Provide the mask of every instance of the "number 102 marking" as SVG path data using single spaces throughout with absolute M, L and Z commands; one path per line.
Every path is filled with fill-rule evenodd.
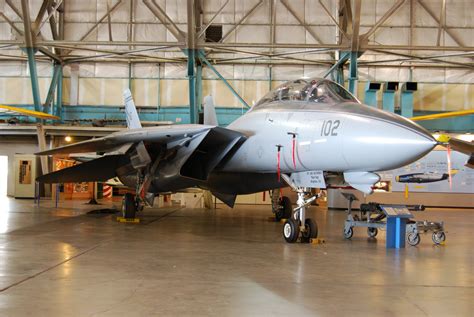
M 340 120 L 325 120 L 322 125 L 321 132 L 321 136 L 337 136 L 337 129 L 339 128 L 340 124 Z

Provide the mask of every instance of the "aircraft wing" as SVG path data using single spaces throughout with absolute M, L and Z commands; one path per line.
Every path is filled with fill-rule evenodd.
M 60 118 L 56 116 L 52 115 L 42 112 L 25 109 L 16 107 L 9 106 L 1 104 L 0 105 L 0 112 L 22 115 L 48 120 L 60 120 Z
M 103 181 L 121 175 L 135 174 L 137 169 L 153 170 L 153 177 L 163 178 L 163 186 L 169 190 L 194 186 L 200 182 L 206 180 L 210 174 L 246 137 L 239 132 L 219 127 L 194 124 L 132 129 L 116 132 L 108 136 L 61 147 L 37 153 L 39 155 L 64 154 L 94 152 L 104 153 L 113 152 L 99 158 L 65 169 L 38 177 L 37 181 L 44 183 L 58 183 L 88 181 Z M 125 151 L 117 151 L 125 147 Z
M 206 131 L 214 127 L 194 124 L 189 124 L 187 125 L 180 125 L 162 126 L 150 128 L 134 129 L 116 132 L 104 137 L 98 138 L 56 148 L 36 153 L 38 155 L 43 155 L 66 154 L 77 153 L 100 152 L 104 153 L 116 150 L 124 146 L 139 142 L 146 141 L 163 144 L 185 139 Z

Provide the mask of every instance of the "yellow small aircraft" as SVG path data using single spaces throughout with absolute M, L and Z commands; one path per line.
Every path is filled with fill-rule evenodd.
M 59 120 L 61 119 L 57 116 L 52 115 L 42 112 L 14 107 L 6 105 L 0 104 L 0 113 L 4 113 L 11 114 L 21 115 L 33 117 L 46 120 Z
M 433 120 L 438 119 L 453 117 L 463 116 L 467 115 L 474 114 L 474 109 L 470 109 L 472 110 L 467 110 L 448 112 L 435 114 L 420 116 L 410 118 L 410 120 L 415 121 Z

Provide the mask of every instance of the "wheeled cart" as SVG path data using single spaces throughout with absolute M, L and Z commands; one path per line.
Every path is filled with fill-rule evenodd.
M 410 211 L 419 211 L 424 210 L 424 206 L 420 205 L 413 205 L 409 206 L 403 205 L 386 205 L 373 202 L 360 205 L 360 210 L 354 211 L 351 206 L 353 201 L 358 200 L 354 195 L 343 193 L 349 203 L 343 234 L 346 239 L 352 238 L 355 227 L 363 227 L 367 228 L 367 235 L 372 238 L 376 237 L 379 229 L 387 229 L 387 247 L 404 247 L 405 233 L 406 231 L 406 240 L 409 245 L 414 246 L 418 245 L 420 241 L 420 233 L 432 232 L 432 242 L 438 245 L 444 242 L 446 238 L 443 222 L 417 221 L 413 220 Z
M 406 226 L 407 236 L 407 241 L 409 245 L 415 246 L 419 244 L 420 240 L 420 233 L 432 232 L 432 241 L 437 245 L 442 244 L 446 239 L 446 235 L 444 229 L 444 222 L 433 222 L 425 220 L 426 221 L 412 221 L 408 222 Z

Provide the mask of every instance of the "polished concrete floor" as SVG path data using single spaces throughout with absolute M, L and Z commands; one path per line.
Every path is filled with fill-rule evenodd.
M 311 208 L 319 224 L 320 236 L 325 238 L 326 244 L 286 244 L 281 237 L 281 224 L 268 221 L 269 207 L 241 206 L 232 210 L 225 207 L 212 211 L 171 208 L 145 210 L 141 224 L 118 224 L 112 215 L 86 213 L 98 207 L 65 201 L 57 210 L 48 202 L 42 202 L 38 209 L 32 201 L 2 198 L 0 204 L 0 316 L 278 316 L 474 316 L 474 276 L 473 245 L 474 210 L 446 210 L 436 209 L 418 213 L 416 218 L 446 221 L 447 239 L 445 246 L 433 246 L 430 235 L 424 235 L 419 246 L 387 251 L 383 232 L 375 239 L 367 239 L 364 229 L 357 229 L 352 240 L 342 239 L 343 212 Z

